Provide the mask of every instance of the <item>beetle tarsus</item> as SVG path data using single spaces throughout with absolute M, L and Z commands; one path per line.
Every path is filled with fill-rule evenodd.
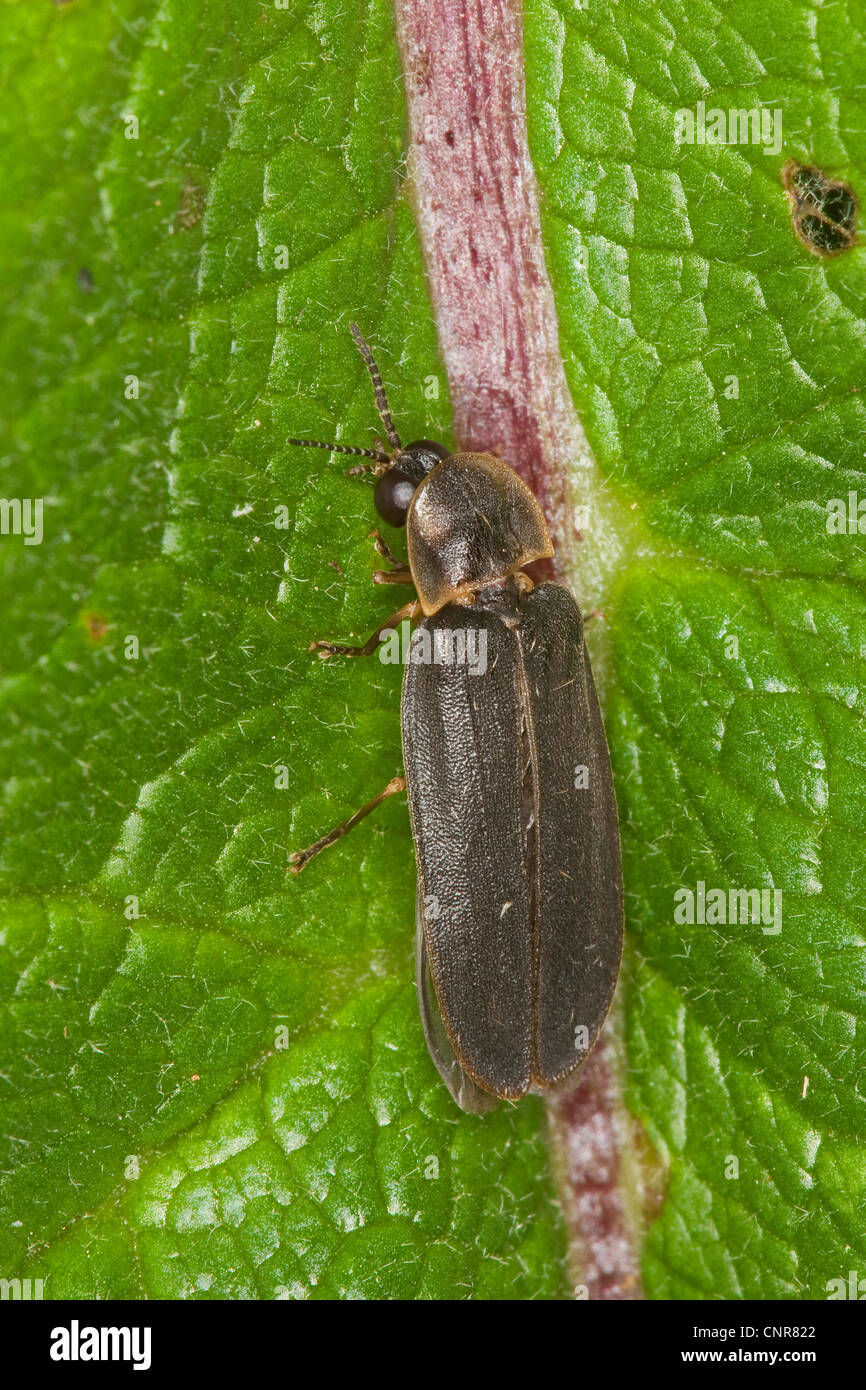
M 391 465 L 390 461 L 386 462 L 380 461 L 373 464 L 354 465 L 345 471 L 345 476 L 350 477 L 371 474 L 378 477 L 387 472 Z
M 369 639 L 363 646 L 356 646 L 332 643 L 325 641 L 313 641 L 308 648 L 309 653 L 315 652 L 321 660 L 326 660 L 333 656 L 352 656 L 371 655 L 379 641 L 378 634 L 374 634 L 375 642 L 373 638 Z

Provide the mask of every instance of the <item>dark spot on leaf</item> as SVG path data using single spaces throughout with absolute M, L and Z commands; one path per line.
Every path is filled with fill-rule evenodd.
M 455 143 L 455 138 L 453 130 L 449 130 L 445 132 L 444 138 L 446 143 L 449 147 L 453 147 Z
M 829 178 L 818 168 L 800 165 L 795 161 L 788 161 L 782 171 L 782 181 L 791 203 L 793 227 L 798 237 L 812 254 L 824 257 L 834 256 L 856 244 L 856 224 L 858 201 L 852 189 L 842 181 Z
M 331 561 L 327 563 L 333 569 L 343 578 L 343 571 L 339 561 Z
M 200 222 L 205 206 L 205 195 L 204 190 L 195 178 L 191 177 L 186 180 L 181 191 L 175 221 L 177 226 L 183 229 L 192 229 Z
M 82 267 L 78 270 L 76 279 L 78 288 L 83 292 L 88 293 L 92 292 L 95 287 L 92 274 L 87 267 Z
M 84 616 L 84 621 L 87 632 L 92 641 L 96 642 L 100 641 L 104 637 L 108 630 L 108 622 L 103 616 L 97 613 L 86 613 Z

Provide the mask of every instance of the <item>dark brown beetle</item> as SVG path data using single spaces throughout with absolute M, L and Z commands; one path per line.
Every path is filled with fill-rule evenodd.
M 416 958 L 421 1015 L 431 1056 L 458 1105 L 474 1114 L 531 1092 L 555 1093 L 573 1086 L 609 1011 L 621 959 L 623 915 L 619 832 L 607 745 L 577 605 L 567 590 L 556 583 L 533 584 L 524 567 L 554 554 L 543 513 L 530 490 L 505 462 L 489 454 L 453 453 L 428 440 L 402 447 L 369 346 L 353 324 L 352 333 L 370 371 L 392 453 L 299 440 L 288 442 L 367 456 L 374 463 L 350 469 L 378 473 L 374 502 L 385 521 L 407 527 L 408 567 L 398 564 L 379 537 L 380 552 L 393 563 L 378 580 L 414 584 L 418 598 L 395 614 L 361 648 L 315 642 L 320 656 L 370 654 L 401 619 L 424 617 L 414 633 L 401 696 L 404 773 L 351 819 L 290 859 L 294 873 L 390 795 L 407 788 L 418 867 Z

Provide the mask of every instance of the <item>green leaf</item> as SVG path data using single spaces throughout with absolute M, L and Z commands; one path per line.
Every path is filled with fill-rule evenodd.
M 8 419 L 3 486 L 6 497 L 45 498 L 43 544 L 1 538 L 5 618 L 0 640 L 2 744 L 3 1085 L 0 1271 L 46 1279 L 46 1297 L 197 1297 L 558 1298 L 567 1295 L 563 1237 L 535 1102 L 481 1120 L 457 1114 L 424 1049 L 413 986 L 414 867 L 406 806 L 396 802 L 297 881 L 286 876 L 287 856 L 378 792 L 399 767 L 399 669 L 380 664 L 318 663 L 306 653 L 311 637 L 366 635 L 389 612 L 388 592 L 372 588 L 371 492 L 325 453 L 289 449 L 288 436 L 373 440 L 369 384 L 346 329 L 353 316 L 374 339 L 407 437 L 448 433 L 448 403 L 414 225 L 402 184 L 404 114 L 391 8 L 384 0 L 268 7 L 251 0 L 201 4 L 95 0 L 67 6 L 5 4 L 2 13 L 8 84 L 2 140 L 5 329 L 0 349 Z
M 385 0 L 315 0 L 283 9 L 249 0 L 80 0 L 61 6 L 14 0 L 0 11 L 7 90 L 0 153 L 3 172 L 3 496 L 45 499 L 43 543 L 0 536 L 0 917 L 0 1273 L 46 1279 L 46 1297 L 567 1298 L 563 1232 L 536 1101 L 479 1120 L 457 1114 L 424 1050 L 413 987 L 414 875 L 406 807 L 395 800 L 297 880 L 286 878 L 286 856 L 370 799 L 399 769 L 399 670 L 379 663 L 316 663 L 305 650 L 312 637 L 366 637 L 395 603 L 372 585 L 371 492 L 324 452 L 290 450 L 288 436 L 373 442 L 369 384 L 346 329 L 354 317 L 374 340 L 404 436 L 449 436 L 448 394 L 403 172 L 405 117 L 391 7 Z M 859 537 L 827 530 L 827 501 L 866 494 L 863 463 L 864 252 L 818 258 L 796 237 L 781 170 L 791 159 L 863 190 L 863 37 L 845 8 L 624 2 L 527 0 L 528 117 L 568 381 L 611 494 L 605 511 L 617 538 L 605 593 L 607 714 L 623 824 L 631 951 L 626 972 L 631 1104 L 671 1170 L 665 1202 L 648 1235 L 643 1272 L 650 1297 L 826 1297 L 828 1281 L 863 1266 L 864 735 L 865 570 Z M 781 148 L 677 146 L 675 112 L 698 105 L 781 111 Z M 677 922 L 675 893 L 708 888 L 782 890 L 782 925 Z
M 866 617 L 864 551 L 858 534 L 829 534 L 827 502 L 866 492 L 863 403 L 866 276 L 862 249 L 820 260 L 796 238 L 781 173 L 787 159 L 823 170 L 864 196 L 863 34 L 844 6 L 814 11 L 791 0 L 717 7 L 707 3 L 527 0 L 529 134 L 543 197 L 544 232 L 569 382 L 602 471 L 611 477 L 622 553 L 605 599 L 612 643 L 608 725 L 618 781 L 633 954 L 627 1000 L 631 1102 L 671 1169 L 667 1197 L 647 1241 L 643 1268 L 649 1296 L 675 1298 L 827 1298 L 828 1281 L 864 1267 L 864 900 L 866 805 L 863 792 Z M 676 144 L 676 111 L 762 108 L 782 114 L 782 146 Z M 703 882 L 708 888 L 781 890 L 781 931 L 756 923 L 678 923 L 674 894 Z

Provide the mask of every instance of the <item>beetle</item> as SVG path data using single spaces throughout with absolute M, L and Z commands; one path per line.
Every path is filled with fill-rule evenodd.
M 504 461 L 489 453 L 454 453 L 432 440 L 401 444 L 370 347 L 354 323 L 350 330 L 369 371 L 390 451 L 305 440 L 287 442 L 369 458 L 348 472 L 376 474 L 374 502 L 382 519 L 407 529 L 408 566 L 397 561 L 376 531 L 377 550 L 391 565 L 374 580 L 413 585 L 418 597 L 390 617 L 362 647 L 316 641 L 310 645 L 321 657 L 370 655 L 402 619 L 417 621 L 405 670 L 401 709 L 404 770 L 374 800 L 314 844 L 290 855 L 291 872 L 298 874 L 315 855 L 345 834 L 387 797 L 407 789 L 417 863 L 416 976 L 423 1029 L 433 1061 L 459 1107 L 475 1114 L 528 1093 L 559 1094 L 574 1085 L 609 1011 L 620 966 L 624 926 L 619 828 L 608 748 L 577 604 L 565 586 L 552 582 L 533 583 L 525 567 L 554 554 L 543 512 L 530 489 Z

